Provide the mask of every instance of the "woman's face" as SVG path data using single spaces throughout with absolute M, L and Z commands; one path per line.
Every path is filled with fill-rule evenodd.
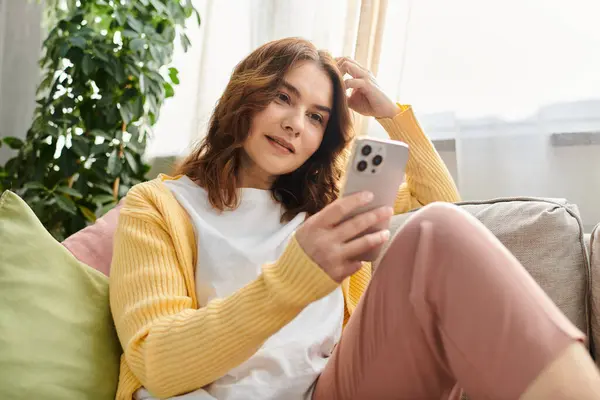
M 242 168 L 242 186 L 268 189 L 278 176 L 293 172 L 305 163 L 308 159 L 320 146 L 333 106 L 333 85 L 328 75 L 314 62 L 306 61 L 300 63 L 287 73 L 276 97 L 265 109 L 255 115 L 251 121 L 249 136 L 244 144 L 245 158 Z

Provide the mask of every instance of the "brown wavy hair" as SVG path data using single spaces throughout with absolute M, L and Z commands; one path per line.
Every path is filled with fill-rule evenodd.
M 294 171 L 276 178 L 271 189 L 274 198 L 284 206 L 282 221 L 288 221 L 302 211 L 313 215 L 339 196 L 339 184 L 344 164 L 342 154 L 353 136 L 350 113 L 348 109 L 343 78 L 335 61 L 328 52 L 316 49 L 311 42 L 297 38 L 288 38 L 270 42 L 258 48 L 237 65 L 223 94 L 217 103 L 210 120 L 207 134 L 178 168 L 176 173 L 186 175 L 207 190 L 210 202 L 217 210 L 234 209 L 238 204 L 238 184 L 244 145 L 249 133 L 251 119 L 254 115 L 268 106 L 275 98 L 287 72 L 301 61 L 313 61 L 327 73 L 333 84 L 333 106 L 320 148 L 300 167 Z

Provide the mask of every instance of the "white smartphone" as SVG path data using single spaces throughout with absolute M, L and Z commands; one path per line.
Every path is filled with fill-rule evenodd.
M 409 153 L 408 145 L 402 142 L 388 139 L 379 139 L 368 137 L 360 137 L 355 139 L 351 155 L 347 165 L 342 185 L 342 197 L 363 191 L 373 192 L 374 198 L 371 203 L 358 209 L 350 215 L 348 219 L 370 210 L 385 206 L 393 207 L 398 190 L 404 179 L 406 165 L 408 161 Z M 377 253 L 361 255 L 361 261 L 375 261 Z M 363 233 L 370 233 L 385 229 L 388 226 L 378 225 Z

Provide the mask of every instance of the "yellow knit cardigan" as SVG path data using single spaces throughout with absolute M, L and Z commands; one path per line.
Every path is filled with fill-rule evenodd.
M 260 276 L 229 297 L 205 302 L 197 298 L 194 273 L 197 259 L 194 231 L 189 217 L 163 182 L 170 177 L 162 177 L 133 187 L 128 194 L 119 218 L 110 277 L 110 302 L 116 328 L 123 350 L 117 400 L 131 400 L 135 391 L 143 385 L 155 396 L 165 398 L 195 390 L 214 381 L 255 353 L 265 340 L 297 316 L 304 307 L 333 291 L 338 286 L 304 252 L 293 237 L 281 257 L 273 264 L 263 266 Z M 395 213 L 402 213 L 435 201 L 454 202 L 460 200 L 456 187 L 446 167 L 417 122 L 410 106 L 401 106 L 401 111 L 395 118 L 378 120 L 392 138 L 409 144 L 409 154 L 405 182 L 399 189 L 395 205 Z M 362 269 L 342 283 L 346 319 L 352 314 L 371 277 L 371 265 L 366 263 Z

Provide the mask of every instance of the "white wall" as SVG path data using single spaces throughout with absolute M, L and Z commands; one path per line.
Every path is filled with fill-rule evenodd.
M 42 34 L 40 25 L 41 19 L 41 6 L 35 2 L 24 0 L 0 0 L 0 137 L 13 136 L 24 138 L 31 122 L 35 106 L 35 91 L 39 80 L 40 74 L 38 63 L 41 53 Z M 0 165 L 4 163 L 14 153 L 3 146 L 0 150 Z
M 521 196 L 564 198 L 578 206 L 586 233 L 590 233 L 595 224 L 600 223 L 600 145 L 582 145 L 562 147 L 554 147 L 542 136 L 510 136 L 505 137 L 482 138 L 459 141 L 457 151 L 445 151 L 440 153 L 452 175 L 458 183 L 463 200 L 478 200 L 498 197 Z M 457 164 L 457 152 L 469 152 L 469 157 L 460 158 L 461 162 Z M 531 152 L 532 146 L 537 147 L 538 151 Z

